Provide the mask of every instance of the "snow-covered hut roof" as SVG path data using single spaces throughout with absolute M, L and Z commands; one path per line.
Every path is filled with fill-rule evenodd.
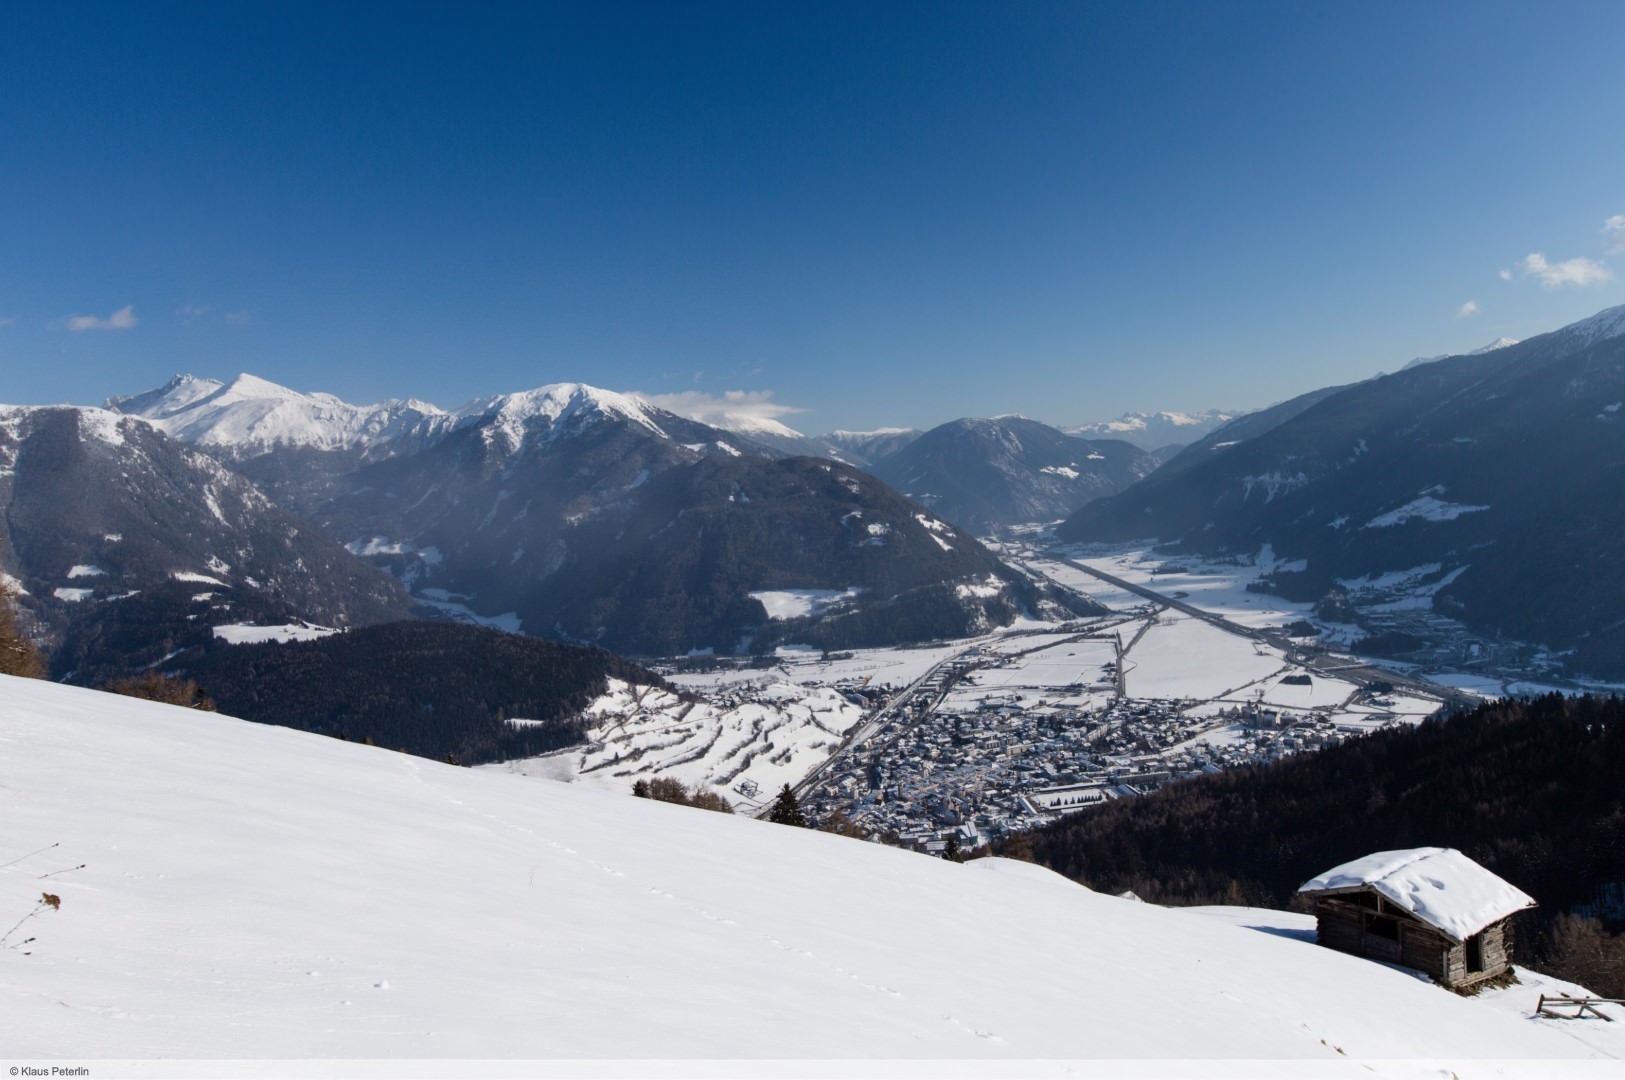
M 1331 894 L 1371 889 L 1412 915 L 1460 942 L 1494 922 L 1537 903 L 1534 899 L 1454 849 L 1427 847 L 1376 853 L 1342 864 L 1305 883 L 1298 892 L 1309 894 Z

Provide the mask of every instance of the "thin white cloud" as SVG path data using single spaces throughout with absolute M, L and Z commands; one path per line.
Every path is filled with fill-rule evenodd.
M 15 325 L 18 321 L 17 317 L 11 316 L 13 317 L 0 317 L 0 327 L 5 327 Z
M 1608 218 L 1604 223 L 1602 234 L 1604 238 L 1605 250 L 1611 253 L 1625 253 L 1625 214 L 1617 214 Z
M 106 317 L 85 315 L 76 315 L 68 318 L 66 324 L 68 331 L 79 332 L 90 330 L 120 330 L 133 328 L 138 322 L 134 314 L 133 305 L 127 305 Z
M 729 390 L 720 396 L 700 391 L 689 390 L 670 394 L 636 394 L 641 400 L 684 417 L 729 430 L 750 431 L 793 431 L 781 423 L 780 418 L 806 410 L 774 401 L 772 390 L 751 391 Z
M 1456 316 L 1460 318 L 1470 317 L 1477 314 L 1480 309 L 1477 301 L 1470 299 L 1464 303 L 1457 309 Z
M 1514 276 L 1511 270 L 1503 268 L 1497 272 L 1501 280 L 1511 282 Z
M 1612 279 L 1612 272 L 1602 263 L 1583 257 L 1578 257 L 1551 264 L 1542 253 L 1531 253 L 1521 261 L 1520 266 L 1523 276 L 1536 278 L 1545 289 L 1554 289 L 1570 285 L 1581 287 L 1600 285 Z

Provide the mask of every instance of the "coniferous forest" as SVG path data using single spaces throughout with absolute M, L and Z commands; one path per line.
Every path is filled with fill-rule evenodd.
M 445 622 L 405 622 L 365 628 L 306 642 L 229 645 L 219 642 L 183 659 L 184 671 L 227 715 L 305 730 L 468 765 L 531 756 L 579 743 L 585 735 L 578 715 L 613 677 L 650 685 L 664 685 L 657 675 L 604 651 Z
M 1597 930 L 1625 930 L 1621 896 L 1625 874 L 1625 703 L 1617 698 L 1555 696 L 1489 703 L 1467 713 L 1357 738 L 1320 752 L 1177 783 L 1144 797 L 1115 801 L 1001 842 L 994 853 L 1031 859 L 1100 891 L 1133 891 L 1147 901 L 1169 904 L 1222 903 L 1288 908 L 1301 884 L 1324 870 L 1371 852 L 1425 846 L 1454 847 L 1533 896 L 1541 906 L 1519 922 L 1524 958 L 1550 957 L 1554 939 L 1574 930 L 1567 916 L 1598 920 Z

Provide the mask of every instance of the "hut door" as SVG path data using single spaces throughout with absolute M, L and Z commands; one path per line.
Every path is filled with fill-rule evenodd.
M 1483 936 L 1482 932 L 1468 938 L 1465 944 L 1467 970 L 1471 973 L 1477 973 L 1485 970 L 1483 955 Z

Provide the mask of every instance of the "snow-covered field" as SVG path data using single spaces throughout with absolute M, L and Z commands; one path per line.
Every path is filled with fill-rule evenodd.
M 1247 586 L 1273 570 L 1290 568 L 1277 560 L 1267 545 L 1249 562 L 1207 563 L 1197 559 L 1170 559 L 1143 548 L 1108 551 L 1081 548 L 1071 552 L 1071 558 L 1129 582 L 1164 593 L 1250 628 L 1277 627 L 1307 616 L 1314 605 L 1290 602 L 1272 595 L 1247 591 Z M 1044 572 L 1055 570 L 1057 579 L 1080 588 L 1113 607 L 1143 605 L 1144 598 L 1120 590 L 1065 564 L 1045 561 Z M 1103 589 L 1116 594 L 1113 600 L 1104 599 Z
M 707 1075 L 704 1059 L 750 1061 L 759 1075 L 848 1075 L 926 1059 L 1000 1060 L 973 1075 L 1619 1076 L 1617 1025 L 1530 1021 L 1526 1004 L 1464 999 L 1387 968 L 1234 922 L 1095 894 L 1038 867 L 993 859 L 959 865 L 862 842 L 489 770 L 465 770 L 374 748 L 91 691 L 0 676 L 0 911 L 22 918 L 48 889 L 61 903 L 23 924 L 32 944 L 0 953 L 0 1044 L 11 1063 L 98 1064 L 99 1078 L 156 1058 L 181 1073 L 190 1059 L 284 1058 L 278 1074 L 298 1074 L 298 1059 L 550 1059 L 552 1063 L 598 1059 L 694 1059 L 686 1075 Z M 440 1075 L 476 1075 L 472 1063 L 446 1062 Z
M 667 691 L 610 678 L 610 690 L 586 710 L 593 722 L 587 746 L 488 767 L 561 781 L 577 781 L 623 794 L 639 779 L 668 777 L 716 791 L 744 810 L 770 799 L 785 783 L 795 783 L 829 757 L 845 733 L 861 719 L 864 711 L 831 688 L 804 686 L 759 674 L 757 679 L 714 690 L 705 700 L 686 700 Z
M 901 688 L 913 682 L 936 664 L 963 651 L 974 642 L 946 642 L 919 648 L 882 648 L 832 654 L 827 661 L 818 650 L 779 650 L 772 672 L 776 677 L 802 685 L 832 685 L 844 682 L 860 683 L 865 680 L 877 687 Z M 713 688 L 760 680 L 764 673 L 759 669 L 732 667 L 725 664 L 712 672 L 669 674 L 668 678 L 673 684 L 686 689 L 709 691 Z
M 317 626 L 305 623 L 263 626 L 250 624 L 236 624 L 220 625 L 213 628 L 213 636 L 230 644 L 248 644 L 272 641 L 284 643 L 292 641 L 306 641 L 315 640 L 340 632 L 336 629 Z
M 1224 698 L 1261 679 L 1280 671 L 1285 664 L 1279 652 L 1257 649 L 1252 640 L 1218 629 L 1191 616 L 1171 611 L 1163 614 L 1125 654 L 1125 683 L 1128 696 L 1140 698 Z

